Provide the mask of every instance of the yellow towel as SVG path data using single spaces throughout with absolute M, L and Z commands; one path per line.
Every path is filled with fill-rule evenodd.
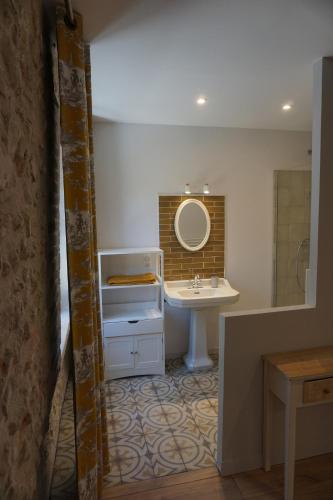
M 130 275 L 113 275 L 107 278 L 107 284 L 113 286 L 126 285 L 147 284 L 151 284 L 155 283 L 156 279 L 156 275 L 152 273 L 144 273 L 146 274 Z

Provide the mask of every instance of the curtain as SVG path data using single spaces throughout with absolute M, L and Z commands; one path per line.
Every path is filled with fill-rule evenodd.
M 96 236 L 96 219 L 94 185 L 90 66 L 90 48 L 83 40 L 81 15 L 75 14 L 76 28 L 69 28 L 64 20 L 65 8 L 58 6 L 57 11 L 57 34 L 60 98 L 61 130 L 61 139 L 63 159 L 69 284 L 74 367 L 76 447 L 78 489 L 79 499 L 91 500 L 101 498 L 103 477 L 109 470 L 104 384 L 103 357 L 98 288 Z

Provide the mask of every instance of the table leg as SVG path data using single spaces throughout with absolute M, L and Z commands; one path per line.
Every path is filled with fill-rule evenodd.
M 264 360 L 264 380 L 263 417 L 263 447 L 264 469 L 266 472 L 271 470 L 271 439 L 272 417 L 272 394 L 270 390 L 269 375 L 269 364 Z
M 285 467 L 284 482 L 285 500 L 293 500 L 294 494 L 294 484 L 295 462 L 295 449 L 296 427 L 296 413 L 295 390 L 295 384 L 292 382 L 288 382 L 288 394 L 285 412 Z

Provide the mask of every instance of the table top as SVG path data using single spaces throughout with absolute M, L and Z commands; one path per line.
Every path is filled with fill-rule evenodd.
M 321 378 L 333 376 L 333 346 L 326 346 L 322 347 L 314 348 L 304 350 L 267 354 L 263 355 L 263 359 L 268 362 L 282 372 L 285 377 L 291 380 L 303 380 Z

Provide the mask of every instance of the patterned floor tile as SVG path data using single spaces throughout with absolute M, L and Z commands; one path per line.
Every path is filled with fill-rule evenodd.
M 211 405 L 214 409 L 216 415 L 218 415 L 218 396 L 214 397 L 207 397 L 207 399 Z
M 167 403 L 175 404 L 179 407 L 184 407 L 185 404 L 183 396 L 182 396 L 178 390 L 175 390 L 175 392 L 173 395 L 166 397 L 162 397 L 158 398 L 158 402 L 161 404 L 169 404 Z
M 181 430 L 172 434 L 177 445 L 177 449 L 181 454 L 184 449 L 188 448 L 199 447 L 204 447 L 204 440 L 198 428 L 197 433 L 192 433 Z
M 120 379 L 122 380 L 108 382 L 106 385 L 106 393 L 107 405 L 110 406 L 130 405 L 136 402 L 135 401 L 130 382 L 126 379 Z
M 118 469 L 115 474 L 114 471 L 111 471 L 108 475 L 104 477 L 104 485 L 105 487 L 116 486 L 121 484 L 121 477 L 120 472 Z
M 217 443 L 215 440 L 214 442 L 210 442 L 209 445 L 209 449 L 213 457 L 214 461 L 218 460 L 217 459 Z
M 213 418 L 207 418 L 200 415 L 193 414 L 195 415 L 193 417 L 195 422 L 199 428 L 201 433 L 205 435 L 209 434 L 214 427 L 214 430 L 217 426 L 217 415 Z
M 177 450 L 177 444 L 174 437 L 172 433 L 168 432 L 161 432 L 159 433 L 150 433 L 145 436 L 146 441 L 149 452 L 151 455 L 155 455 L 163 453 L 168 451 Z
M 145 417 L 150 408 L 154 405 L 155 406 L 159 406 L 160 404 L 160 402 L 157 398 L 156 400 L 146 401 L 141 401 L 136 404 L 136 408 L 137 416 L 138 414 L 140 420 Z
M 62 448 L 68 446 L 72 446 L 73 444 L 74 428 L 74 422 L 73 417 L 67 416 L 62 419 L 62 421 L 61 426 L 59 430 L 58 447 Z
M 59 429 L 59 434 L 53 473 L 50 500 L 64 500 L 76 497 L 76 468 L 75 445 L 74 409 L 73 406 L 73 388 L 70 380 L 67 385 L 64 401 L 61 413 L 61 419 Z
M 128 408 L 124 406 L 122 409 L 115 409 L 107 414 L 107 419 L 108 431 L 113 434 L 116 433 L 129 436 L 134 435 L 142 434 L 143 433 L 141 425 L 140 420 L 136 411 L 133 411 L 132 407 L 128 407 Z
M 216 454 L 218 390 L 217 356 L 212 356 L 214 363 L 213 369 L 189 372 L 181 359 L 166 361 L 166 376 L 148 376 L 127 378 L 106 382 L 107 417 L 111 471 L 105 479 L 105 485 L 110 486 L 203 468 L 213 465 Z M 75 454 L 73 396 L 72 384 L 69 383 L 64 401 L 51 498 L 57 500 L 75 497 Z
M 169 424 L 167 418 L 165 410 L 167 409 L 158 402 L 154 402 L 156 403 L 152 403 L 145 408 L 144 412 L 139 411 L 141 424 L 144 433 L 157 432 L 165 430 L 169 428 Z
M 160 477 L 164 476 L 178 473 L 187 471 L 186 470 L 184 463 L 180 454 L 176 449 L 171 451 L 166 451 L 162 453 L 153 456 L 151 460 L 155 477 Z
M 216 385 L 210 390 L 206 390 L 202 392 L 206 395 L 206 398 L 211 399 L 209 398 L 217 399 L 218 397 L 218 388 Z
M 112 475 L 115 476 L 119 475 L 120 477 L 120 459 L 116 445 L 109 445 L 109 462 Z
M 196 375 L 195 375 L 191 373 L 187 373 L 182 375 L 181 375 L 174 378 L 174 382 L 179 391 L 184 395 L 189 394 L 202 393 L 202 389 L 200 385 L 199 384 L 199 380 Z
M 173 402 L 167 402 L 160 405 L 166 417 L 169 426 L 180 426 L 184 425 L 188 417 L 187 407 L 181 406 Z
M 134 482 L 140 480 L 152 479 L 154 476 L 155 478 L 153 468 L 149 459 L 144 456 L 140 456 L 142 457 L 130 458 L 123 462 L 121 466 L 121 483 L 127 483 Z
M 170 379 L 164 379 L 160 377 L 156 379 L 146 380 L 141 383 L 137 383 L 135 386 L 135 393 L 134 397 L 136 402 L 139 403 L 150 401 L 153 401 L 175 397 L 174 398 L 178 396 L 178 392 L 172 380 Z
M 144 413 L 139 412 L 142 416 L 141 421 L 144 434 L 151 432 L 157 432 L 160 430 L 165 430 L 172 426 L 181 426 L 185 424 L 188 417 L 187 408 L 183 405 L 179 405 L 172 401 L 168 401 L 164 403 L 153 403 L 145 408 Z
M 112 382 L 117 383 L 118 380 L 126 380 L 132 387 L 136 388 L 137 386 L 138 385 L 145 381 L 150 381 L 155 377 L 152 375 L 142 375 L 144 376 L 134 377 L 130 377 L 123 379 L 117 379 Z
M 212 422 L 211 420 L 200 419 L 200 424 L 199 426 L 200 432 L 205 439 L 211 443 L 215 443 L 216 445 L 217 439 L 217 420 L 216 422 Z
M 195 380 L 195 385 L 194 383 L 195 389 L 199 387 L 201 391 L 202 392 L 207 394 L 207 393 L 218 390 L 217 389 L 217 382 L 214 376 L 213 378 L 210 373 L 206 372 L 207 373 L 199 373 L 192 376 Z M 182 382 L 183 386 L 187 387 L 191 387 L 191 381 L 187 381 L 189 380 L 183 378 Z
M 185 374 L 189 372 L 188 371 L 184 363 L 182 358 L 179 358 L 175 359 L 171 359 L 166 361 L 166 374 L 172 377 L 173 378 L 179 375 Z
M 110 434 L 109 437 L 109 445 L 110 453 L 112 453 L 112 449 L 116 448 L 120 456 L 130 458 L 134 458 L 138 456 L 144 456 L 147 454 L 148 450 L 145 438 L 143 435 L 127 436 L 116 434 Z
M 195 400 L 191 402 L 188 406 L 190 406 L 192 416 L 195 418 L 196 417 L 201 417 L 207 419 L 211 419 L 216 420 L 217 416 L 217 411 L 215 403 L 215 400 L 211 399 L 201 399 L 199 400 Z
M 170 425 L 170 429 L 172 433 L 181 432 L 183 431 L 192 433 L 194 435 L 198 435 L 196 434 L 200 433 L 199 428 L 196 423 L 194 419 L 190 416 L 192 415 L 187 415 L 185 419 L 183 421 L 181 425 L 173 425 L 175 426 Z
M 209 419 L 198 418 L 198 426 L 203 439 L 203 443 L 205 447 L 209 449 L 213 456 L 216 458 L 217 440 L 217 420 L 213 421 Z
M 52 495 L 56 495 L 57 490 L 66 491 L 71 491 L 75 490 L 75 456 L 71 456 L 72 454 L 61 452 L 57 453 L 55 466 L 56 470 L 56 474 L 54 474 L 52 482 Z
M 107 416 L 111 414 L 114 411 L 125 409 L 133 413 L 136 413 L 137 409 L 137 402 L 135 401 L 133 402 L 127 402 L 127 404 L 108 404 L 106 408 Z
M 215 460 L 216 457 L 216 452 L 217 448 L 216 441 L 212 441 L 208 438 L 202 434 L 202 438 L 203 446 L 208 450 L 209 450 Z
M 179 391 L 182 396 L 183 402 L 184 400 L 185 405 L 191 406 L 192 403 L 195 402 L 203 401 L 207 399 L 207 394 L 202 392 L 183 392 Z
M 180 453 L 186 469 L 188 471 L 195 470 L 207 467 L 212 467 L 215 463 L 213 457 L 208 449 L 202 446 L 197 446 L 193 447 L 182 449 Z
M 111 470 L 114 473 L 109 474 L 109 481 L 113 484 L 125 483 L 152 478 L 154 475 L 153 468 L 150 460 L 144 453 L 143 455 L 141 447 L 139 450 L 132 446 L 124 445 L 119 445 L 109 448 L 111 466 Z

